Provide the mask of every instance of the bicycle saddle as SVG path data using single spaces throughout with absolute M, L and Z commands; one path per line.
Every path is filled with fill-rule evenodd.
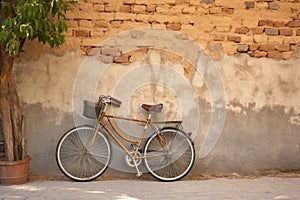
M 142 108 L 146 110 L 146 111 L 155 112 L 161 112 L 163 109 L 163 104 L 161 103 L 159 104 L 152 105 L 146 104 L 142 104 Z

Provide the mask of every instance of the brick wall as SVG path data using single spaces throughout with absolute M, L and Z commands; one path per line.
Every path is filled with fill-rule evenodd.
M 226 54 L 231 55 L 242 53 L 246 53 L 251 56 L 259 58 L 264 57 L 275 59 L 288 59 L 294 56 L 293 52 L 299 47 L 300 41 L 300 0 L 250 0 L 246 1 L 240 0 L 130 0 L 91 0 L 85 1 L 79 0 L 79 4 L 67 12 L 67 20 L 69 28 L 67 35 L 67 44 L 68 48 L 81 48 L 83 52 L 88 53 L 90 48 L 97 46 L 101 42 L 120 32 L 137 28 L 150 27 L 156 27 L 169 29 L 182 32 L 198 42 L 206 49 L 207 53 L 216 58 L 220 57 L 220 49 Z M 129 62 L 124 57 L 118 62 Z

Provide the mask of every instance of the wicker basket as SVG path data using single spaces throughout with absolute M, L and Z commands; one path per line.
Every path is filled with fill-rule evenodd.
M 84 104 L 83 115 L 88 118 L 93 119 L 97 119 L 103 108 L 104 107 L 94 102 L 86 100 L 84 100 Z

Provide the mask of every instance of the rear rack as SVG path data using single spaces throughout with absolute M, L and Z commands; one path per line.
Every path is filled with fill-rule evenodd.
M 168 126 L 174 127 L 177 128 L 182 128 L 182 122 L 184 122 L 179 120 L 177 121 L 164 121 L 150 122 L 154 124 L 158 124 L 167 125 L 165 126 L 161 126 L 161 128 Z

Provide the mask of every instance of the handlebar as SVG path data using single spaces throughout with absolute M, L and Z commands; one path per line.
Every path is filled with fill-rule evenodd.
M 122 103 L 123 102 L 115 98 L 114 97 L 101 95 L 100 97 L 99 95 L 99 102 L 107 104 L 110 104 L 115 106 L 120 107 L 120 106 Z
M 111 104 L 115 104 L 114 105 L 119 107 L 122 103 L 123 102 L 115 98 L 111 97 L 110 97 L 111 103 Z

